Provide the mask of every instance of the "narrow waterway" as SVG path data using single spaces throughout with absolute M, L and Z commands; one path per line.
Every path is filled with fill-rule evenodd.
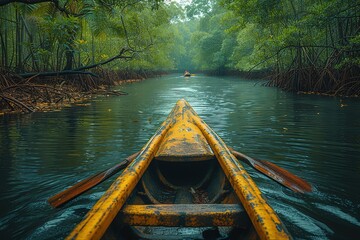
M 188 78 L 173 75 L 122 86 L 118 88 L 130 94 L 122 97 L 108 96 L 97 97 L 86 106 L 74 106 L 59 112 L 35 113 L 27 115 L 0 116 L 0 239 L 60 239 L 65 237 L 107 189 L 114 177 L 58 209 L 52 209 L 47 202 L 47 198 L 82 179 L 114 165 L 127 156 L 139 150 L 148 140 L 166 117 L 178 99 L 185 98 L 205 122 L 230 146 L 250 156 L 270 161 L 311 182 L 314 188 L 314 192 L 307 194 L 293 193 L 250 168 L 245 166 L 295 239 L 360 239 L 360 99 L 351 99 L 286 93 L 278 89 L 264 87 L 252 80 L 198 76 Z

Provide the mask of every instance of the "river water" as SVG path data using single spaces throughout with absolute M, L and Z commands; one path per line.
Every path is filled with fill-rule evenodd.
M 114 165 L 127 156 L 141 149 L 166 117 L 178 99 L 185 98 L 208 125 L 213 128 L 228 145 L 250 156 L 270 161 L 309 181 L 314 187 L 313 193 L 303 194 L 293 193 L 247 166 L 245 167 L 295 239 L 360 239 L 360 99 L 352 99 L 287 93 L 275 88 L 263 87 L 255 81 L 229 77 L 223 78 L 200 76 L 185 78 L 175 75 L 151 79 L 142 82 L 124 85 L 117 89 L 127 92 L 128 96 L 100 96 L 90 101 L 88 106 L 73 106 L 58 112 L 36 113 L 24 115 L 0 116 L 0 239 L 60 239 L 66 236 L 110 185 L 113 177 L 59 209 L 50 208 L 46 199 L 82 179 Z

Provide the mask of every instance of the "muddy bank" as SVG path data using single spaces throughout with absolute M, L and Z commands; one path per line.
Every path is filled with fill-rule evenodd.
M 141 81 L 149 77 L 155 76 L 160 73 L 148 72 L 137 72 L 125 71 L 119 72 L 103 70 L 102 69 L 94 71 L 98 78 L 91 75 L 76 74 L 60 76 L 34 76 L 26 78 L 21 77 L 20 75 L 5 69 L 0 69 L 0 115 L 12 113 L 28 113 L 38 111 L 55 111 L 72 104 L 84 104 L 95 95 L 103 94 L 108 95 L 128 95 L 125 92 L 112 90 L 112 86 Z

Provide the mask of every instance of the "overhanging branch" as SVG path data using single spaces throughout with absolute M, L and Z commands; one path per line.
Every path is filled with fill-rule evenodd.
M 0 6 L 3 6 L 8 4 L 17 2 L 19 3 L 32 4 L 36 4 L 46 2 L 59 2 L 56 0 L 0 0 Z
M 101 66 L 106 64 L 117 59 L 130 59 L 134 57 L 132 56 L 124 56 L 125 52 L 131 52 L 129 51 L 134 52 L 129 49 L 123 48 L 118 55 L 115 56 L 101 62 L 95 64 L 89 65 L 82 67 L 77 68 L 72 71 L 80 71 L 97 67 L 97 66 Z
M 85 15 L 87 13 L 77 13 L 69 11 L 66 7 L 66 3 L 64 6 L 60 6 L 60 4 L 58 0 L 0 0 L 0 6 L 2 6 L 13 3 L 17 3 L 32 4 L 37 4 L 46 2 L 54 4 L 55 8 L 64 13 L 67 15 L 78 16 L 78 17 L 81 16 Z
M 42 76 L 53 76 L 68 75 L 81 74 L 85 74 L 90 75 L 95 77 L 99 77 L 99 76 L 91 72 L 85 71 L 83 71 L 89 69 L 104 65 L 117 59 L 129 59 L 133 58 L 133 55 L 123 55 L 128 52 L 134 53 L 133 52 L 133 51 L 129 49 L 125 48 L 122 48 L 120 52 L 116 55 L 101 62 L 94 64 L 85 66 L 70 70 L 59 71 L 49 72 L 42 72 L 28 73 L 18 74 L 22 77 L 25 78 Z

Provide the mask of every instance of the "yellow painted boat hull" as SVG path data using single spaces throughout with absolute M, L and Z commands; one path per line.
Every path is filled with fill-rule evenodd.
M 266 201 L 258 188 L 243 167 L 231 153 L 219 136 L 204 122 L 200 118 L 185 100 L 179 100 L 168 117 L 153 136 L 143 148 L 138 156 L 121 174 L 103 196 L 69 235 L 67 239 L 208 239 L 224 238 L 235 239 L 292 239 L 285 227 L 275 212 Z

